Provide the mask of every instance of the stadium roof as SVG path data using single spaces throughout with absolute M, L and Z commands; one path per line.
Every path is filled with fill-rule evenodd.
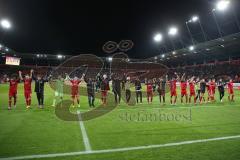
M 208 62 L 218 60 L 229 60 L 229 58 L 233 59 L 238 58 L 240 58 L 240 33 L 236 33 L 236 34 L 229 35 L 222 38 L 220 38 L 202 43 L 199 43 L 195 45 L 190 49 L 189 47 L 170 52 L 160 54 L 160 55 L 153 57 L 149 58 L 149 60 L 154 61 L 160 62 L 167 65 L 182 65 L 198 63 Z

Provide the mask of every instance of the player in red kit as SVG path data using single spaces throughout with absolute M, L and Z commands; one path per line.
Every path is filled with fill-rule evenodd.
M 30 75 L 26 74 L 24 79 L 22 76 L 22 72 L 20 70 L 19 72 L 19 76 L 20 80 L 24 82 L 24 94 L 26 102 L 26 106 L 27 104 L 26 108 L 29 109 L 31 105 L 31 97 L 32 91 L 31 87 L 32 79 L 33 70 L 31 70 L 30 73 Z
M 102 80 L 101 78 L 99 79 L 100 81 L 101 94 L 102 104 L 105 106 L 107 104 L 107 100 L 108 92 L 110 89 L 109 83 L 110 79 L 108 78 L 106 74 L 104 74 Z
M 176 77 L 177 78 L 173 77 L 172 80 L 169 81 L 170 89 L 170 94 L 171 98 L 170 101 L 171 105 L 176 105 L 177 97 L 177 90 L 176 92 L 177 86 L 177 82 L 179 79 L 179 77 L 176 72 L 174 73 Z M 175 97 L 174 100 L 173 102 L 173 97 Z
M 153 85 L 152 80 L 149 80 L 145 79 L 146 88 L 147 92 L 147 98 L 148 104 L 151 103 L 152 103 L 153 97 Z
M 79 86 L 82 80 L 83 82 L 85 74 L 83 74 L 80 80 L 76 75 L 72 80 L 67 74 L 66 79 L 67 80 L 69 80 L 71 87 L 71 91 L 72 103 L 72 107 L 75 107 L 75 100 L 77 101 L 78 107 L 80 107 L 79 92 Z
M 189 98 L 189 103 L 191 103 L 192 96 L 194 99 L 194 104 L 196 104 L 196 95 L 195 88 L 196 82 L 194 81 L 194 77 L 192 77 L 189 81 L 189 89 L 190 93 Z
M 181 84 L 180 82 L 181 92 L 181 102 L 183 105 L 183 98 L 185 95 L 186 100 L 186 104 L 188 101 L 187 86 L 187 82 L 185 78 L 185 73 L 184 73 L 181 78 Z
M 230 80 L 227 84 L 228 88 L 228 92 L 229 96 L 228 94 L 228 100 L 234 102 L 234 90 L 233 81 L 231 78 Z
M 215 101 L 215 93 L 216 87 L 216 83 L 215 79 L 212 79 L 210 83 L 210 93 L 211 97 L 210 95 L 211 101 Z
M 18 83 L 21 81 L 16 77 L 18 76 L 14 75 L 9 78 L 11 79 L 7 78 L 7 82 L 9 82 L 9 105 L 8 109 L 11 110 L 12 108 L 12 97 L 14 100 L 14 108 L 16 108 L 17 94 L 17 89 Z

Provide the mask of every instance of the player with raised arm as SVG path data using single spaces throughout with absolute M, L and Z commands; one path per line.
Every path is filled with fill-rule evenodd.
M 170 96 L 171 96 L 170 100 L 170 104 L 172 105 L 176 105 L 177 97 L 177 90 L 176 92 L 177 88 L 177 83 L 179 80 L 180 79 L 178 74 L 176 72 L 173 74 L 177 77 L 171 77 L 173 78 L 169 81 L 170 89 Z M 173 99 L 174 96 L 174 101 Z
M 180 86 L 181 90 L 181 104 L 183 104 L 183 97 L 185 97 L 185 101 L 187 105 L 188 102 L 188 98 L 187 89 L 187 83 L 185 75 L 185 73 L 184 73 L 181 78 Z
M 233 81 L 231 78 L 230 80 L 227 84 L 228 88 L 228 92 L 229 96 L 228 94 L 228 100 L 234 102 L 234 92 Z
M 14 100 L 14 108 L 16 108 L 17 96 L 17 90 L 18 84 L 20 81 L 17 77 L 16 75 L 12 75 L 10 79 L 9 78 L 5 79 L 7 80 L 8 83 L 9 81 L 9 103 L 8 110 L 11 110 L 12 108 L 12 97 Z
M 31 89 L 32 78 L 33 70 L 31 70 L 30 73 L 30 75 L 26 74 L 24 78 L 22 77 L 22 73 L 23 72 L 19 71 L 19 77 L 22 82 L 23 80 L 24 86 L 24 93 L 26 104 L 26 108 L 29 109 L 31 105 L 31 101 L 32 87 Z
M 69 81 L 71 86 L 71 92 L 72 102 L 72 106 L 74 109 L 75 105 L 75 99 L 77 102 L 79 108 L 80 106 L 79 91 L 79 86 L 80 84 L 84 79 L 85 74 L 84 73 L 80 79 L 76 76 L 75 75 L 73 79 L 68 76 L 70 75 L 66 75 L 66 81 Z
M 189 98 L 189 103 L 191 103 L 192 96 L 194 99 L 194 103 L 196 106 L 196 97 L 195 86 L 197 82 L 195 81 L 194 80 L 195 77 L 193 76 L 189 81 L 189 89 L 190 93 Z

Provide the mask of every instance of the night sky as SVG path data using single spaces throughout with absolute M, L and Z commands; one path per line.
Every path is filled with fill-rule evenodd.
M 215 0 L 147 0 L 114 0 L 110 1 L 100 0 L 89 0 L 85 1 L 79 0 L 0 0 L 0 18 L 9 18 L 13 24 L 13 28 L 10 31 L 4 32 L 0 29 L 0 35 L 2 38 L 2 43 L 19 52 L 27 52 L 55 54 L 60 52 L 64 54 L 76 55 L 80 53 L 92 53 L 101 56 L 108 56 L 102 52 L 102 46 L 105 42 L 110 40 L 118 42 L 123 39 L 128 39 L 133 41 L 135 45 L 133 49 L 128 52 L 129 56 L 141 58 L 150 57 L 158 54 L 158 46 L 152 39 L 153 35 L 157 32 L 167 33 L 167 28 L 172 25 L 178 26 L 180 31 L 180 35 L 187 44 L 187 31 L 183 24 L 194 14 L 199 15 L 210 39 L 213 39 L 217 34 L 215 25 L 211 16 L 211 10 L 214 8 Z M 231 13 L 226 13 L 226 15 Z

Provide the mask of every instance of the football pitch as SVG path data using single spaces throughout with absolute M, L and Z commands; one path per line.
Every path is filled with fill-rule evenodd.
M 240 91 L 235 90 L 235 102 L 228 102 L 226 94 L 223 104 L 218 101 L 218 91 L 216 95 L 217 102 L 199 105 L 181 105 L 179 96 L 177 106 L 173 106 L 169 105 L 169 94 L 167 94 L 166 105 L 160 105 L 158 96 L 155 96 L 152 104 L 148 104 L 145 97 L 142 105 L 128 106 L 123 102 L 112 111 L 104 115 L 88 121 L 64 121 L 58 118 L 55 113 L 55 108 L 51 106 L 54 95 L 54 91 L 47 85 L 45 87 L 45 109 L 37 109 L 37 102 L 35 93 L 32 94 L 32 109 L 26 110 L 22 83 L 18 87 L 18 96 L 17 107 L 11 111 L 7 110 L 8 102 L 8 84 L 0 84 L 0 160 L 7 159 L 40 159 L 75 160 L 79 159 L 90 160 L 116 160 L 120 159 L 131 160 L 154 160 L 158 159 L 169 160 L 201 159 L 210 160 L 240 159 Z M 80 97 L 81 101 L 81 105 L 80 109 L 74 109 L 80 112 L 85 112 L 89 110 L 87 101 L 87 97 Z M 68 95 L 63 97 L 67 99 L 71 99 Z M 96 100 L 96 104 L 100 104 L 100 100 Z

